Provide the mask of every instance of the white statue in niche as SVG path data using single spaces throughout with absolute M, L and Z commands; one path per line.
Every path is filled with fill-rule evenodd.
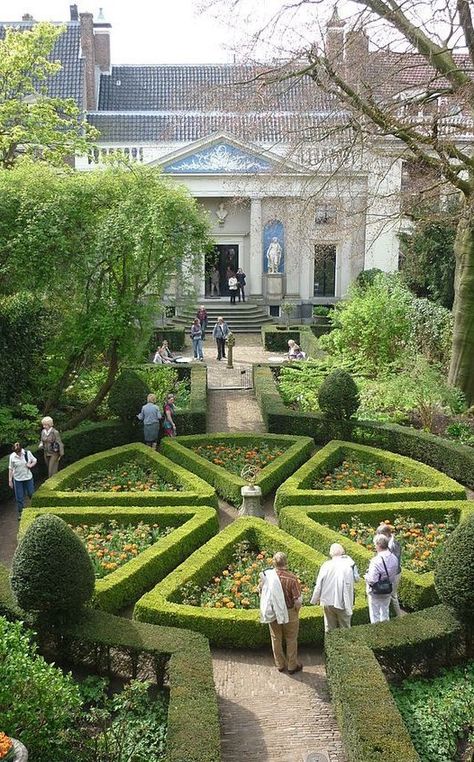
M 226 210 L 223 202 L 221 202 L 216 212 L 215 213 L 218 220 L 218 224 L 222 226 L 224 225 L 226 218 L 228 215 L 228 211 Z
M 273 237 L 268 247 L 266 254 L 268 265 L 268 274 L 278 274 L 282 255 L 282 248 L 279 242 L 277 237 Z

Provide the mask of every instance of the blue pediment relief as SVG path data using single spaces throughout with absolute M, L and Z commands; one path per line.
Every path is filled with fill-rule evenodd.
M 272 169 L 271 163 L 259 157 L 246 152 L 231 144 L 222 142 L 197 151 L 185 157 L 164 165 L 162 170 L 166 173 L 179 174 L 219 174 L 223 173 L 236 174 L 244 174 L 268 172 Z

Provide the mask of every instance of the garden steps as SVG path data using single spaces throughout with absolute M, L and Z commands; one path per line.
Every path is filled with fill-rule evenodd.
M 230 305 L 228 297 L 220 299 L 206 300 L 199 303 L 204 305 L 208 314 L 208 327 L 206 333 L 210 335 L 219 315 L 223 315 L 228 324 L 231 331 L 235 333 L 256 333 L 260 332 L 262 325 L 274 322 L 265 308 L 258 304 L 247 301 Z M 174 325 L 182 327 L 189 328 L 196 315 L 196 308 L 183 308 L 173 320 Z

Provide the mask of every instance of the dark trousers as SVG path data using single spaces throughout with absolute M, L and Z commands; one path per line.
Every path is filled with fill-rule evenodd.
M 17 480 L 13 480 L 14 490 L 16 501 L 18 514 L 18 518 L 20 518 L 23 510 L 26 496 L 31 498 L 34 492 L 34 482 L 32 477 L 31 479 L 23 481 Z
M 225 358 L 226 357 L 225 352 L 225 338 L 216 338 L 217 350 L 217 359 Z
M 238 297 L 239 295 L 239 303 L 241 300 L 242 297 L 242 301 L 245 302 L 245 287 L 244 285 L 240 285 L 239 288 Z
M 237 290 L 230 290 L 230 302 L 231 304 L 235 304 L 236 300 Z

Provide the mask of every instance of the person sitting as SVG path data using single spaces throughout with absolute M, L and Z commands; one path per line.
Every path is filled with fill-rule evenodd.
M 302 360 L 306 358 L 305 354 L 297 344 L 294 340 L 290 339 L 288 342 L 288 360 Z
M 180 357 L 173 354 L 170 349 L 167 340 L 163 340 L 162 345 L 157 349 L 153 358 L 153 363 L 158 364 L 170 364 L 176 362 Z

